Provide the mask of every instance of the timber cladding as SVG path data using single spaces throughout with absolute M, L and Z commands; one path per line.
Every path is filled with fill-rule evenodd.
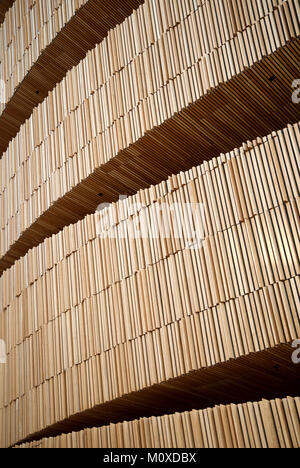
M 85 57 L 87 51 L 91 49 L 106 36 L 109 30 L 122 21 L 136 8 L 141 4 L 143 0 L 82 0 L 16 0 L 6 14 L 5 20 L 0 28 L 0 37 L 3 45 L 0 52 L 0 76 L 5 84 L 5 100 L 0 102 L 0 124 L 2 128 L 0 136 L 0 154 L 6 149 L 9 142 L 18 132 L 20 127 L 31 114 L 35 106 L 43 101 L 46 96 L 65 75 L 67 71 Z
M 295 0 L 288 0 L 264 16 L 256 18 L 239 34 L 230 30 L 224 38 L 212 38 L 210 42 L 198 39 L 204 5 L 170 27 L 165 26 L 157 40 L 146 37 L 144 42 L 136 41 L 134 50 L 125 50 L 113 59 L 113 37 L 117 35 L 118 29 L 87 55 L 86 59 L 70 72 L 41 105 L 37 107 L 4 154 L 1 163 L 2 181 L 1 186 L 3 213 L 1 232 L 0 270 L 5 269 L 30 248 L 54 232 L 94 211 L 99 201 L 98 194 L 103 192 L 103 201 L 115 201 L 120 193 L 133 194 L 140 188 L 160 181 L 171 173 L 186 169 L 223 151 L 227 151 L 247 141 L 267 134 L 299 120 L 298 107 L 292 101 L 292 84 L 297 74 L 297 61 L 299 54 L 297 7 Z M 259 30 L 262 35 L 269 21 L 277 28 L 277 41 L 254 42 Z M 247 52 L 249 35 L 256 46 L 250 56 Z M 187 48 L 189 42 L 200 46 L 191 49 L 190 54 L 179 53 Z M 125 20 L 123 30 L 133 34 L 134 29 Z
M 15 414 L 16 401 L 20 415 L 40 404 L 40 411 L 23 428 L 19 440 L 55 425 L 80 411 L 86 411 L 133 392 L 224 362 L 291 342 L 299 337 L 299 262 L 297 251 L 299 240 L 299 202 L 297 182 L 299 151 L 299 124 L 295 124 L 202 164 L 112 205 L 63 230 L 32 249 L 0 277 L 1 297 L 1 326 L 7 346 L 8 373 L 5 379 L 9 390 L 3 402 L 5 414 Z M 89 373 L 95 376 L 100 372 L 97 389 L 90 393 Z M 135 225 L 149 228 L 145 235 L 132 235 Z M 19 371 L 28 367 L 32 361 L 36 364 L 30 373 Z M 173 209 L 183 212 L 180 225 Z M 47 402 L 50 394 L 54 405 L 51 412 Z M 288 365 L 292 374 L 297 367 L 290 361 Z M 59 403 L 61 393 L 65 402 L 63 406 Z M 76 392 L 69 393 L 71 383 Z M 192 212 L 184 212 L 190 205 Z
M 0 73 L 8 95 L 0 110 L 0 211 L 0 445 L 4 447 L 136 447 L 154 448 L 235 447 L 299 447 L 298 344 L 300 336 L 299 185 L 300 114 L 296 88 L 299 68 L 299 3 L 295 0 L 156 0 L 116 2 L 116 9 L 99 0 L 15 1 L 0 26 Z M 61 46 L 68 54 L 60 56 Z

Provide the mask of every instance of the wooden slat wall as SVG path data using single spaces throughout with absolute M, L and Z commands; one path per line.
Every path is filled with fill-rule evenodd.
M 0 78 L 6 82 L 6 98 L 5 103 L 0 103 L 0 124 L 2 128 L 0 139 L 0 155 L 6 149 L 9 142 L 17 133 L 20 127 L 31 114 L 34 107 L 45 99 L 48 93 L 65 75 L 68 70 L 77 64 L 96 43 L 100 42 L 110 29 L 122 21 L 136 8 L 141 4 L 144 0 L 113 0 L 109 2 L 102 0 L 16 0 L 0 29 Z
M 173 448 L 300 448 L 300 398 L 287 397 L 283 399 L 263 400 L 259 402 L 249 402 L 242 404 L 221 405 L 203 410 L 172 414 L 159 417 L 146 418 L 107 426 L 88 429 L 78 432 L 74 432 L 55 437 L 47 438 L 18 446 L 15 448 Z
M 298 396 L 298 373 L 297 366 L 291 364 L 291 343 L 280 345 L 201 369 L 121 397 L 96 406 L 91 410 L 86 410 L 70 415 L 54 425 L 55 415 L 63 413 L 66 403 L 70 405 L 73 399 L 73 389 L 78 389 L 77 400 L 77 407 L 83 408 L 86 401 L 96 401 L 99 390 L 98 380 L 94 378 L 102 367 L 98 356 L 75 367 L 71 373 L 64 372 L 44 384 L 42 388 L 32 390 L 38 394 L 36 407 L 31 411 L 31 396 L 19 409 L 19 399 L 12 403 L 12 411 L 8 414 L 8 408 L 0 409 L 0 425 L 4 428 L 2 440 L 6 447 L 17 442 L 21 443 L 83 429 L 143 417 L 157 416 L 168 413 L 189 411 L 195 408 L 201 409 L 221 404 L 241 403 L 260 399 L 263 394 L 266 399 L 279 398 L 286 394 Z M 36 418 L 43 418 L 45 428 L 38 432 L 30 432 L 30 436 L 22 439 L 22 427 L 19 422 L 25 420 L 32 431 L 36 428 Z M 50 397 L 54 388 L 60 396 L 58 402 Z M 108 382 L 113 375 L 108 370 Z M 42 398 L 42 394 L 47 394 L 48 398 Z M 68 383 L 67 389 L 64 382 Z
M 79 401 L 68 393 L 66 406 L 57 408 L 55 413 L 24 422 L 19 440 L 71 415 L 122 396 L 202 368 L 292 341 L 300 336 L 299 303 L 299 258 L 297 252 L 299 244 L 299 124 L 295 124 L 212 160 L 124 200 L 65 229 L 30 251 L 3 274 L 0 280 L 1 313 L 0 322 L 1 337 L 7 344 L 8 361 L 2 405 L 7 418 L 15 413 L 16 401 L 21 414 L 40 403 L 43 407 L 51 394 L 52 401 L 59 401 L 58 388 L 66 394 L 75 372 L 79 372 L 78 384 L 85 397 L 78 407 Z M 170 235 L 162 239 L 131 239 L 129 231 L 143 219 L 154 219 L 165 202 L 166 206 L 204 203 L 204 234 L 200 248 L 189 249 L 190 234 L 197 226 L 189 218 L 187 230 L 177 237 L 172 218 Z M 90 400 L 86 393 L 91 377 L 85 376 L 85 367 L 97 368 L 100 364 L 97 395 Z M 57 381 L 62 375 L 64 379 L 57 388 Z
M 292 341 L 300 337 L 299 184 L 299 109 L 292 99 L 292 81 L 297 77 L 299 57 L 300 4 L 295 0 L 159 0 L 108 2 L 100 0 L 16 0 L 0 29 L 0 77 L 6 81 L 8 103 L 1 106 L 0 165 L 0 341 L 6 348 L 6 364 L 0 364 L 0 446 L 47 447 L 61 446 L 150 447 L 299 447 L 299 399 L 297 395 L 297 370 L 291 359 Z M 144 223 L 159 229 L 158 235 L 132 236 Z M 114 203 L 94 214 L 97 204 L 109 201 Z M 178 218 L 186 224 L 178 234 Z M 245 403 L 262 397 L 267 398 L 259 403 Z M 193 218 L 187 207 L 199 210 Z M 201 234 L 195 246 L 194 232 Z M 117 202 L 120 194 L 131 195 Z
M 279 47 L 299 34 L 298 2 L 287 0 L 268 13 L 264 9 L 248 22 L 251 26 L 240 25 L 240 30 L 228 29 L 222 37 L 204 35 L 199 39 L 198 28 L 207 13 L 209 2 L 181 18 L 172 27 L 169 23 L 160 26 L 165 31 L 158 39 L 149 37 L 135 42 L 137 50 L 127 50 L 119 57 L 108 51 L 114 51 L 114 44 L 121 42 L 121 27 L 117 28 L 76 67 L 71 70 L 65 79 L 34 112 L 10 145 L 1 162 L 1 202 L 4 215 L 1 225 L 1 251 L 0 270 L 6 268 L 30 248 L 61 228 L 93 211 L 99 202 L 98 193 L 102 192 L 104 201 L 117 199 L 119 193 L 133 193 L 140 188 L 156 183 L 173 171 L 179 171 L 215 154 L 241 144 L 244 138 L 254 138 L 298 120 L 299 112 L 291 97 L 291 84 L 296 74 L 299 43 L 298 39 L 283 49 Z M 131 23 L 126 19 L 123 29 L 125 37 L 129 35 Z M 185 55 L 179 55 L 176 40 L 185 49 Z M 165 48 L 165 63 L 161 63 L 160 47 Z M 271 24 L 277 40 L 269 41 Z M 229 9 L 226 16 L 218 16 L 229 21 L 232 14 Z M 276 69 L 275 83 L 268 81 Z M 198 51 L 191 44 L 199 44 Z M 137 11 L 146 11 L 146 5 Z M 265 54 L 268 58 L 259 62 Z M 250 52 L 248 40 L 253 47 Z M 163 71 L 159 77 L 156 70 Z

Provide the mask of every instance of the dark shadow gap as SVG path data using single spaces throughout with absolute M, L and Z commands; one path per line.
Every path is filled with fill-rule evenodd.
M 241 403 L 259 401 L 263 399 L 269 399 L 299 396 L 299 366 L 292 362 L 293 349 L 291 344 L 281 344 L 275 347 L 227 361 L 210 367 L 204 368 L 165 382 L 129 394 L 82 412 L 27 437 L 15 445 L 47 437 L 53 437 L 64 433 L 80 431 L 86 428 L 99 427 L 104 425 L 137 419 L 143 417 L 159 416 L 172 413 L 203 409 L 221 404 Z

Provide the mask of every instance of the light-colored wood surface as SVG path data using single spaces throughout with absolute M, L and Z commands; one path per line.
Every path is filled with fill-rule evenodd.
M 0 103 L 0 125 L 2 130 L 0 136 L 0 155 L 6 149 L 9 142 L 18 132 L 20 127 L 31 114 L 35 106 L 43 101 L 47 95 L 72 67 L 85 57 L 86 53 L 104 38 L 109 30 L 121 22 L 136 8 L 141 4 L 144 0 L 112 0 L 108 2 L 104 0 L 16 0 L 7 14 L 4 22 L 0 28 L 0 77 L 5 83 L 6 98 L 4 103 Z
M 196 11 L 166 31 L 160 38 L 136 56 L 136 62 L 140 62 L 143 81 L 141 95 L 135 85 L 137 75 L 130 58 L 133 52 L 112 67 L 112 76 L 109 68 L 112 34 L 82 61 L 34 112 L 10 145 L 1 162 L 1 197 L 5 214 L 1 227 L 1 255 L 0 266 L 2 270 L 11 264 L 31 247 L 58 230 L 92 212 L 99 203 L 99 193 L 103 194 L 101 201 L 114 201 L 121 193 L 132 194 L 140 188 L 158 182 L 173 172 L 188 168 L 220 152 L 229 150 L 245 141 L 278 129 L 289 123 L 298 122 L 299 112 L 291 97 L 291 85 L 296 73 L 296 63 L 299 56 L 299 43 L 298 38 L 281 48 L 287 38 L 262 49 L 255 49 L 258 55 L 247 55 L 246 38 L 254 38 L 257 28 L 263 32 L 267 21 L 265 16 L 226 42 L 234 57 L 246 57 L 237 61 L 235 71 L 223 67 L 220 75 L 213 64 L 223 64 L 226 44 L 213 49 L 207 44 L 196 57 L 187 55 L 177 69 L 175 65 L 179 59 L 173 42 L 185 36 L 192 45 L 200 41 L 193 37 L 191 16 L 202 18 L 199 12 L 205 7 L 199 7 Z M 297 7 L 294 0 L 287 0 L 267 16 L 277 16 L 291 27 L 286 33 L 289 39 L 298 37 Z M 157 78 L 155 62 L 163 36 L 168 38 L 166 54 L 172 64 L 163 77 Z M 89 60 L 97 64 L 97 77 L 89 72 Z M 76 90 L 78 85 L 81 95 L 74 96 Z M 271 55 L 260 61 L 265 54 Z
M 25 0 L 16 0 L 1 28 L 0 72 L 7 85 L 9 101 L 0 118 L 0 145 L 4 151 L 0 163 L 0 343 L 5 352 L 0 364 L 0 445 L 6 447 L 36 439 L 35 445 L 169 446 L 178 447 L 299 447 L 298 367 L 292 362 L 292 341 L 300 337 L 299 276 L 299 106 L 291 99 L 299 67 L 299 3 L 294 0 L 155 0 L 111 2 L 99 0 Z M 146 221 L 158 235 L 135 235 Z M 98 203 L 112 202 L 110 206 L 95 214 Z M 118 201 L 121 193 L 130 197 Z
M 17 446 L 14 448 L 141 448 L 191 448 L 299 448 L 300 442 L 300 428 L 299 424 L 300 410 L 300 397 L 288 397 L 283 399 L 265 400 L 258 402 L 215 406 L 214 408 L 210 408 L 136 420 L 102 427 L 89 428 L 79 432 L 64 434 L 54 437 L 46 438 Z M 293 424 L 286 423 L 293 420 Z M 210 424 L 205 424 L 208 419 Z
M 66 393 L 65 407 L 45 417 L 35 414 L 35 422 L 24 423 L 19 439 L 58 423 L 67 417 L 151 386 L 234 359 L 290 342 L 300 336 L 299 305 L 299 195 L 297 189 L 299 149 L 299 124 L 295 124 L 209 161 L 116 203 L 53 236 L 31 250 L 0 277 L 1 304 L 0 327 L 7 346 L 6 388 L 3 394 L 5 420 L 15 413 L 16 401 L 21 412 L 36 406 L 38 401 L 45 405 L 50 391 L 52 401 L 59 401 L 59 390 Z M 166 237 L 134 239 L 129 236 L 130 230 L 144 219 L 154 219 L 164 202 L 170 209 L 170 234 Z M 188 204 L 204 203 L 201 220 L 204 227 L 198 248 L 189 249 L 195 239 L 189 233 L 197 230 L 199 220 L 185 215 L 182 235 L 176 236 L 175 218 L 171 208 L 176 204 L 183 209 Z M 81 397 L 76 397 L 71 393 L 73 373 L 77 375 Z M 96 394 L 87 392 L 92 374 L 99 380 Z M 292 373 L 296 366 L 291 362 L 287 367 Z M 282 188 L 274 190 L 280 181 Z M 97 373 L 97 361 L 101 370 Z

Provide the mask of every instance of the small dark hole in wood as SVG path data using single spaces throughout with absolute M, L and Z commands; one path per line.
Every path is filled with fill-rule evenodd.
M 272 82 L 276 80 L 276 76 L 272 75 L 274 76 L 269 77 L 269 81 Z
M 36 90 L 36 91 L 37 96 L 40 92 L 39 90 Z
M 103 193 L 99 193 L 98 196 L 101 197 L 103 196 Z

